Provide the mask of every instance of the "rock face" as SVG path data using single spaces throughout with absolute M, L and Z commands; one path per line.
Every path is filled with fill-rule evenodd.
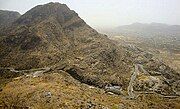
M 99 87 L 104 87 L 106 83 L 110 83 L 120 85 L 128 81 L 121 76 L 127 74 L 130 70 L 128 65 L 122 61 L 125 56 L 125 51 L 122 47 L 118 47 L 109 39 L 104 35 L 100 34 L 85 23 L 74 11 L 69 9 L 65 4 L 55 3 L 49 3 L 44 5 L 40 5 L 35 7 L 23 15 L 14 22 L 13 21 L 12 26 L 3 31 L 1 34 L 3 36 L 0 40 L 0 67 L 12 67 L 18 69 L 27 69 L 43 67 L 48 66 L 52 66 L 68 72 L 74 77 L 78 76 L 81 81 L 86 83 L 96 85 Z
M 3 28 L 8 26 L 13 22 L 18 19 L 21 15 L 17 12 L 11 11 L 0 10 L 0 28 Z

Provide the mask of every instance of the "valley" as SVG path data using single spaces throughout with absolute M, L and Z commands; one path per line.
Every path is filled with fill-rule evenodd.
M 180 95 L 179 50 L 179 40 L 170 40 L 168 36 L 163 40 L 159 37 L 152 36 L 152 39 L 157 41 L 157 43 L 148 38 L 133 35 L 133 36 L 121 33 L 122 27 L 120 30 L 112 31 L 113 34 L 104 35 L 98 32 L 87 24 L 75 11 L 70 9 L 66 4 L 56 3 L 51 2 L 43 5 L 37 5 L 22 15 L 19 15 L 18 12 L 11 12 L 3 14 L 0 18 L 9 17 L 9 21 L 6 26 L 3 21 L 0 25 L 4 25 L 0 29 L 0 108 L 5 109 L 160 109 L 180 109 Z M 9 13 L 14 13 L 16 16 L 9 16 Z M 168 33 L 161 32 L 167 34 L 172 33 L 168 31 Z M 135 26 L 140 24 L 134 24 Z M 155 34 L 153 31 L 151 34 Z

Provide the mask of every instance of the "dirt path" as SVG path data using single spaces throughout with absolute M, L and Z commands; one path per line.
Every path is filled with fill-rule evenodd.
M 137 64 L 138 68 L 140 71 L 141 72 L 147 75 L 149 75 L 149 73 L 144 69 L 143 65 L 139 64 Z
M 52 69 L 50 67 L 46 67 L 44 68 L 31 69 L 27 70 L 16 70 L 13 68 L 0 68 L 0 69 L 7 70 L 8 70 L 15 73 L 22 73 L 27 76 L 30 76 L 37 77 L 41 75 L 46 72 L 50 71 Z
M 135 63 L 134 67 L 134 71 L 131 77 L 128 88 L 128 94 L 130 99 L 131 97 L 131 99 L 135 98 L 135 94 L 132 92 L 134 91 L 133 88 L 133 84 L 137 76 L 139 69 L 138 71 L 138 67 Z

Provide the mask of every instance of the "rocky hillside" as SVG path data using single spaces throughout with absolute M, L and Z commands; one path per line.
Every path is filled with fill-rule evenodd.
M 175 98 L 168 104 L 178 106 L 180 86 L 179 85 L 180 74 L 162 62 L 156 59 L 152 55 L 132 46 L 117 45 L 115 41 L 110 40 L 107 36 L 99 33 L 88 25 L 79 17 L 77 13 L 69 9 L 65 4 L 55 3 L 48 3 L 48 4 L 36 6 L 14 21 L 11 26 L 0 32 L 0 81 L 1 85 L 0 96 L 0 107 L 23 108 L 38 108 L 42 107 L 47 108 L 93 108 L 102 109 L 127 107 L 128 108 L 143 108 L 145 104 L 146 108 L 153 107 L 165 107 L 166 101 L 162 97 L 170 97 Z M 154 94 L 146 96 L 140 94 L 146 92 Z M 153 101 L 156 97 L 162 105 L 160 105 Z M 137 101 L 131 101 L 128 99 L 137 99 Z M 137 104 L 143 102 L 143 104 L 138 106 Z
M 12 21 L 13 22 L 21 16 L 18 12 L 16 12 L 12 11 L 0 10 L 0 28 L 3 28 L 8 26 L 11 25 Z
M 23 15 L 13 23 L 11 27 L 6 30 L 2 32 L 2 38 L 0 44 L 0 48 L 1 52 L 0 55 L 1 67 L 12 67 L 16 69 L 28 69 L 44 67 L 57 67 L 70 73 L 79 73 L 80 77 L 77 78 L 90 84 L 94 84 L 100 87 L 104 87 L 105 83 L 107 82 L 115 84 L 121 84 L 125 82 L 124 78 L 119 78 L 121 74 L 127 75 L 129 74 L 130 68 L 123 60 L 125 56 L 125 49 L 118 47 L 104 35 L 100 34 L 85 23 L 78 15 L 78 14 L 68 8 L 65 4 L 55 3 L 50 3 L 45 5 L 40 5 L 35 7 Z M 115 75 L 111 79 L 109 76 L 111 75 Z M 118 80 L 114 82 L 114 77 Z

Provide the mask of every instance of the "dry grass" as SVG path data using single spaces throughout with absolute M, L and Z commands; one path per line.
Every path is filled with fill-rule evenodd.
M 130 100 L 126 99 L 122 96 L 112 95 L 110 95 L 104 92 L 104 90 L 97 88 L 89 88 L 89 86 L 85 84 L 82 84 L 74 79 L 66 73 L 62 71 L 56 71 L 59 73 L 46 74 L 41 77 L 35 78 L 30 78 L 25 77 L 18 79 L 15 80 L 9 83 L 4 87 L 2 92 L 0 92 L 0 106 L 4 106 L 9 108 L 12 107 L 30 107 L 34 109 L 55 109 L 59 108 L 68 109 L 81 109 L 79 108 L 85 109 L 92 106 L 96 109 L 110 108 L 111 109 L 117 109 L 121 107 L 131 108 L 135 109 L 136 108 L 147 109 L 152 105 L 159 108 L 161 107 L 165 108 L 167 104 L 177 109 L 178 105 L 179 99 L 171 100 L 166 100 L 161 98 L 156 95 L 140 95 L 140 97 L 136 100 Z M 50 92 L 51 96 L 49 97 L 45 95 L 46 92 Z

